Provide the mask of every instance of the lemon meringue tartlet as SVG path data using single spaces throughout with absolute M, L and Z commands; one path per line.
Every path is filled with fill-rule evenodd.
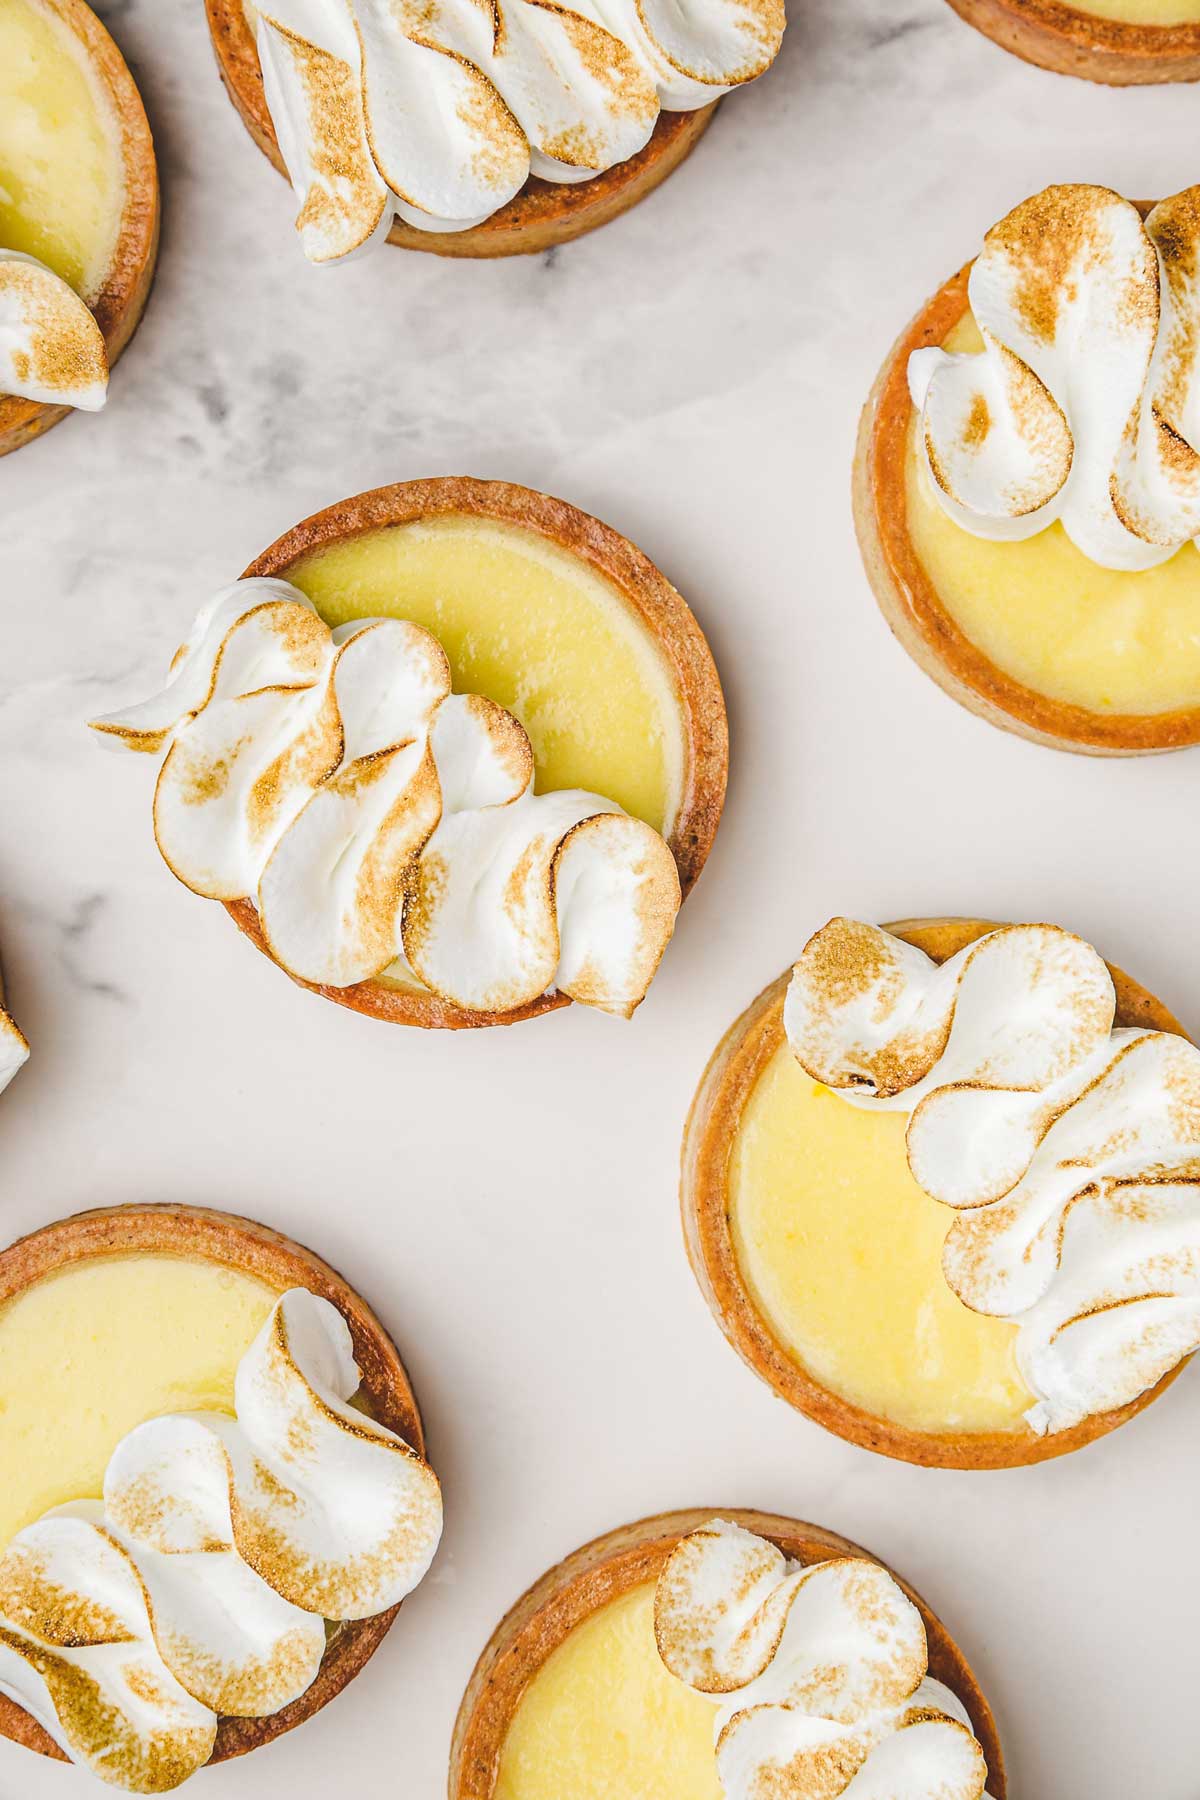
M 612 220 L 658 186 L 699 142 L 722 95 L 764 73 L 778 51 L 784 27 L 784 0 L 709 0 L 689 11 L 610 0 L 596 13 L 513 0 L 482 10 L 469 0 L 443 0 L 422 9 L 366 0 L 205 0 L 209 26 L 223 80 L 252 137 L 278 170 L 290 178 L 301 206 L 295 223 L 304 253 L 314 264 L 339 261 L 384 241 L 450 256 L 485 257 L 542 251 Z
M 159 208 L 156 164 L 149 126 L 133 79 L 106 30 L 83 0 L 0 0 L 0 356 L 0 454 L 17 448 L 61 420 L 73 408 L 96 410 L 104 404 L 109 370 L 136 329 L 149 291 L 157 251 Z
M 7 1473 L 0 1502 L 0 1733 L 32 1749 L 76 1762 L 112 1786 L 140 1794 L 171 1791 L 202 1765 L 253 1750 L 317 1712 L 358 1672 L 389 1628 L 401 1600 L 425 1574 L 441 1533 L 439 1484 L 424 1459 L 420 1416 L 396 1349 L 364 1302 L 315 1255 L 257 1224 L 197 1208 L 133 1206 L 78 1215 L 19 1241 L 0 1255 L 0 1459 Z
M 618 1793 L 644 1800 L 706 1800 L 837 1800 L 861 1771 L 863 1787 L 886 1776 L 893 1784 L 869 1792 L 937 1793 L 952 1800 L 1005 1799 L 1005 1774 L 994 1720 L 964 1656 L 929 1607 L 865 1552 L 827 1530 L 773 1515 L 736 1509 L 671 1513 L 620 1529 L 578 1551 L 541 1578 L 500 1625 L 479 1660 L 460 1708 L 451 1755 L 450 1800 L 607 1800 Z
M 680 596 L 630 543 L 565 504 L 500 484 L 437 480 L 382 490 L 330 509 L 287 534 L 200 614 L 160 697 L 94 723 L 107 744 L 165 755 L 154 798 L 155 838 L 169 866 L 192 890 L 225 903 L 240 926 L 298 982 L 371 1015 L 406 1024 L 463 1026 L 514 1022 L 575 1000 L 628 1017 L 642 1000 L 671 934 L 681 898 L 700 871 L 719 820 L 727 760 L 724 702 L 704 639 Z M 479 680 L 481 693 L 450 691 Z
M 1025 1465 L 1074 1450 L 1116 1428 L 1159 1395 L 1200 1341 L 1200 1210 L 1194 1172 L 1200 1132 L 1200 1055 L 1161 1003 L 1072 934 L 1050 926 L 991 926 L 978 920 L 911 921 L 888 930 L 836 918 L 813 937 L 795 967 L 767 988 L 731 1029 L 709 1066 L 693 1104 L 684 1144 L 682 1206 L 688 1252 L 701 1289 L 730 1343 L 784 1399 L 842 1437 L 895 1458 L 942 1467 L 991 1468 Z
M 1200 79 L 1200 4 L 1195 0 L 1080 0 L 1074 5 L 1058 0 L 948 0 L 961 17 L 1004 48 L 1043 68 L 1112 85 L 1136 85 Z
M 940 290 L 903 334 L 884 366 L 863 416 L 854 483 L 856 525 L 868 575 L 885 616 L 902 645 L 947 693 L 990 722 L 1054 747 L 1105 755 L 1165 751 L 1200 741 L 1200 641 L 1193 624 L 1200 601 L 1200 458 L 1193 359 L 1200 332 L 1200 290 L 1193 271 L 1200 248 L 1200 187 L 1144 210 L 1099 187 L 1053 187 L 1020 205 L 987 235 L 981 255 Z

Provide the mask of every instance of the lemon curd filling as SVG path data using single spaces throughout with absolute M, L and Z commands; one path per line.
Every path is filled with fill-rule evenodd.
M 721 1800 L 714 1753 L 714 1706 L 675 1679 L 660 1662 L 653 1630 L 654 1583 L 645 1583 L 603 1607 L 581 1623 L 549 1656 L 522 1696 L 502 1748 L 494 1800 Z
M 38 0 L 0 0 L 0 248 L 28 252 L 49 266 L 91 304 L 101 290 L 115 250 L 124 198 L 124 184 L 119 125 L 110 101 L 88 63 L 86 53 L 64 22 Z
M 1189 543 L 1159 567 L 1138 573 L 1101 568 L 1073 546 L 1058 522 L 1024 542 L 994 543 L 973 536 L 949 518 L 939 504 L 920 452 L 916 414 L 909 433 L 906 474 L 908 530 L 913 547 L 943 605 L 969 640 L 1006 674 L 1042 695 L 1101 714 L 1147 715 L 1200 706 L 1200 553 Z M 944 341 L 948 351 L 974 351 L 983 347 L 974 319 L 969 314 Z
M 442 515 L 434 519 L 383 528 L 320 550 L 286 571 L 331 626 L 363 616 L 390 616 L 414 621 L 436 634 L 450 658 L 456 691 L 481 693 L 512 712 L 526 729 L 534 749 L 537 791 L 579 787 L 600 794 L 665 834 L 671 830 L 680 802 L 686 741 L 677 689 L 663 651 L 615 587 L 589 565 L 538 535 L 503 522 L 466 515 Z
M 731 1231 L 737 1260 L 756 1307 L 784 1348 L 823 1385 L 873 1415 L 913 1430 L 1016 1431 L 1033 1399 L 1023 1384 L 1015 1358 L 1016 1326 L 969 1311 L 952 1292 L 941 1271 L 941 1250 L 952 1214 L 920 1190 L 908 1168 L 904 1147 L 905 1113 L 868 1113 L 851 1105 L 805 1073 L 785 1042 L 761 1072 L 739 1122 L 730 1160 Z
M 1137 24 L 1166 26 L 1200 21 L 1200 0 L 1071 0 L 1074 9 L 1087 15 Z
M 235 1369 L 279 1296 L 257 1279 L 204 1259 L 141 1254 L 81 1261 L 34 1283 L 0 1308 L 0 1545 L 51 1507 L 73 1499 L 101 1497 L 105 1467 L 119 1440 L 138 1424 L 167 1412 L 210 1409 L 232 1412 Z

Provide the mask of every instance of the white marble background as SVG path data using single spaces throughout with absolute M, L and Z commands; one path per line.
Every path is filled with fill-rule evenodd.
M 474 1658 L 501 1612 L 548 1563 L 611 1525 L 671 1506 L 751 1504 L 812 1518 L 867 1544 L 906 1573 L 959 1635 L 998 1713 L 1015 1797 L 1198 1800 L 1195 1642 L 1198 1373 L 1101 1446 L 1036 1470 L 975 1476 L 908 1469 L 844 1445 L 774 1400 L 725 1347 L 686 1269 L 674 1201 L 680 1126 L 706 1056 L 730 1019 L 833 910 L 879 918 L 945 912 L 1060 920 L 1092 938 L 1200 1027 L 1200 947 L 1196 946 L 1195 752 L 1142 762 L 1092 762 L 1025 745 L 967 716 L 915 669 L 884 629 L 858 563 L 847 494 L 856 416 L 883 353 L 908 316 L 1010 205 L 1051 180 L 1099 180 L 1136 196 L 1166 194 L 1200 176 L 1200 95 L 1192 88 L 1115 93 L 1029 69 L 972 33 L 941 0 L 796 0 L 783 58 L 758 89 L 728 103 L 691 162 L 632 216 L 543 258 L 471 265 L 391 251 L 338 272 L 310 271 L 290 241 L 290 194 L 251 144 L 218 84 L 198 0 L 100 0 L 140 82 L 159 144 L 166 215 L 158 285 L 101 418 L 78 417 L 0 465 L 0 927 L 12 1004 L 35 1053 L 0 1107 L 0 1231 L 6 1239 L 80 1207 L 136 1199 L 191 1200 L 252 1214 L 309 1242 L 363 1289 L 395 1332 L 416 1383 L 449 1502 L 445 1549 L 365 1674 L 320 1718 L 259 1753 L 196 1778 L 210 1800 L 334 1792 L 431 1800 L 443 1792 L 451 1723 Z M 571 498 L 637 539 L 688 596 L 711 640 L 729 696 L 735 761 L 723 831 L 653 992 L 632 1026 L 576 1009 L 509 1032 L 441 1036 L 390 1031 L 304 995 L 168 876 L 149 835 L 150 770 L 118 765 L 90 743 L 83 720 L 149 690 L 197 603 L 292 522 L 329 501 L 382 482 L 440 472 L 508 477 Z M 2 1800 L 69 1800 L 85 1779 L 0 1741 Z

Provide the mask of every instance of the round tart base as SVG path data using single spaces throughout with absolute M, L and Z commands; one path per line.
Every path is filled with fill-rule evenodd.
M 532 176 L 518 195 L 481 224 L 460 232 L 426 232 L 395 218 L 387 240 L 393 244 L 446 257 L 489 258 L 542 252 L 598 228 L 624 213 L 659 186 L 688 156 L 710 124 L 719 102 L 691 113 L 662 113 L 649 143 L 638 155 L 586 182 L 563 185 Z M 222 80 L 252 139 L 281 174 L 287 174 L 266 100 L 255 39 L 245 15 L 243 0 L 205 0 L 209 29 Z
M 676 861 L 684 897 L 695 882 L 710 852 L 722 811 L 728 768 L 728 728 L 719 678 L 704 636 L 683 598 L 639 549 L 611 528 L 569 504 L 519 486 L 462 477 L 407 482 L 365 493 L 334 505 L 298 524 L 261 554 L 244 572 L 245 576 L 285 576 L 295 563 L 317 550 L 358 535 L 443 514 L 484 516 L 517 526 L 548 539 L 607 578 L 658 645 L 674 677 L 687 749 L 679 814 L 667 840 Z M 315 985 L 292 977 L 298 984 L 333 1001 L 387 1022 L 431 1028 L 476 1028 L 516 1023 L 572 1003 L 557 992 L 505 1013 L 465 1010 L 434 996 L 371 980 L 345 988 Z M 268 955 L 256 909 L 249 899 L 226 903 L 232 919 Z
M 897 1460 L 941 1468 L 994 1469 L 1024 1466 L 1056 1458 L 1101 1438 L 1143 1410 L 1166 1389 L 1186 1365 L 1181 1363 L 1155 1386 L 1122 1408 L 1090 1417 L 1071 1429 L 1041 1436 L 1030 1429 L 988 1432 L 922 1431 L 873 1415 L 819 1381 L 777 1337 L 758 1309 L 739 1266 L 730 1226 L 729 1163 L 740 1120 L 757 1080 L 785 1040 L 783 1008 L 791 973 L 789 969 L 766 988 L 728 1031 L 709 1064 L 692 1105 L 685 1132 L 681 1182 L 682 1221 L 689 1259 L 699 1286 L 724 1335 L 751 1369 L 793 1407 L 845 1440 Z M 940 963 L 993 927 L 994 921 L 944 918 L 902 921 L 885 927 Z M 1179 1023 L 1157 998 L 1110 964 L 1117 997 L 1117 1023 L 1185 1035 Z
M 337 1273 L 312 1252 L 266 1226 L 228 1214 L 190 1206 L 165 1204 L 108 1208 L 77 1214 L 15 1242 L 0 1254 L 0 1306 L 54 1272 L 89 1259 L 136 1254 L 197 1257 L 238 1270 L 280 1291 L 300 1285 L 332 1302 L 346 1319 L 353 1337 L 354 1354 L 374 1419 L 400 1434 L 424 1456 L 424 1436 L 417 1403 L 397 1349 L 371 1309 Z M 220 1718 L 211 1763 L 240 1756 L 286 1733 L 322 1709 L 355 1677 L 378 1647 L 399 1610 L 399 1605 L 372 1618 L 339 1623 L 333 1631 L 317 1677 L 305 1693 L 278 1713 L 264 1718 Z M 47 1733 L 16 1703 L 0 1693 L 0 1736 L 56 1759 L 68 1760 Z
M 907 379 L 907 364 L 913 350 L 940 345 L 968 311 L 969 264 L 943 285 L 898 339 L 879 374 L 861 417 L 853 476 L 853 505 L 856 530 L 867 576 L 888 626 L 910 656 L 944 691 L 974 714 L 1012 733 L 1050 747 L 1094 755 L 1138 755 L 1164 752 L 1200 743 L 1200 707 L 1148 714 L 1100 714 L 1036 691 L 1002 671 L 965 634 L 942 601 L 915 550 L 908 528 L 906 487 L 908 438 L 913 412 Z
M 152 282 L 158 249 L 160 214 L 157 167 L 150 129 L 138 89 L 115 43 L 84 0 L 40 0 L 64 22 L 83 47 L 91 67 L 111 101 L 120 134 L 126 196 L 113 257 L 100 292 L 90 306 L 105 340 L 110 368 L 117 362 L 140 321 Z M 52 428 L 76 409 L 0 394 L 0 455 L 9 454 Z
M 494 1632 L 472 1674 L 457 1717 L 451 1749 L 449 1800 L 493 1800 L 503 1745 L 523 1693 L 554 1650 L 588 1617 L 635 1587 L 655 1580 L 680 1539 L 717 1517 L 737 1523 L 774 1543 L 785 1555 L 806 1565 L 842 1556 L 877 1561 L 867 1551 L 822 1528 L 777 1515 L 739 1508 L 709 1508 L 666 1513 L 613 1531 L 575 1552 L 551 1569 L 521 1598 Z M 966 1659 L 940 1620 L 898 1575 L 894 1577 L 921 1612 L 928 1639 L 930 1673 L 951 1689 L 965 1706 L 989 1767 L 989 1792 L 995 1800 L 1006 1800 L 1006 1779 L 994 1718 Z
M 1200 80 L 1200 23 L 1173 25 L 1146 25 L 1095 16 L 1054 0 L 949 0 L 949 4 L 964 20 L 1005 49 L 1045 69 L 1110 85 L 1137 85 Z

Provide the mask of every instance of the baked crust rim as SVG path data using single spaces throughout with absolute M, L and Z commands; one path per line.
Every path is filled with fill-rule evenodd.
M 1179 1375 L 1189 1358 L 1168 1372 L 1155 1386 L 1121 1408 L 1097 1414 L 1062 1432 L 1040 1435 L 1023 1425 L 1019 1430 L 979 1432 L 919 1430 L 873 1414 L 821 1382 L 777 1336 L 759 1311 L 739 1267 L 730 1225 L 729 1159 L 744 1107 L 761 1072 L 784 1041 L 783 1010 L 790 969 L 766 987 L 732 1025 L 712 1056 L 694 1098 L 685 1130 L 681 1166 L 681 1215 L 688 1257 L 696 1280 L 725 1337 L 755 1374 L 798 1411 L 847 1441 L 890 1458 L 929 1467 L 978 1470 L 1024 1467 L 1063 1456 L 1105 1436 L 1149 1406 Z M 945 918 L 904 920 L 886 927 L 940 962 L 996 925 L 993 920 Z M 1163 1003 L 1121 970 L 1109 964 L 1117 993 L 1117 1023 L 1187 1035 Z
M 285 1235 L 255 1221 L 194 1205 L 163 1203 L 108 1207 L 77 1213 L 19 1239 L 0 1253 L 0 1306 L 53 1272 L 92 1258 L 131 1254 L 190 1255 L 235 1268 L 281 1290 L 300 1284 L 332 1302 L 346 1318 L 373 1416 L 403 1436 L 423 1456 L 426 1444 L 418 1405 L 397 1347 L 365 1300 L 322 1258 Z M 220 1718 L 210 1765 L 245 1754 L 285 1734 L 321 1710 L 361 1671 L 388 1631 L 400 1608 L 396 1606 L 368 1619 L 342 1622 L 332 1634 L 315 1681 L 301 1697 L 267 1718 Z M 14 1701 L 0 1693 L 0 1736 L 58 1761 L 68 1760 L 46 1731 Z
M 962 18 L 992 40 L 1024 60 L 1051 71 L 1116 86 L 1200 80 L 1200 21 L 1171 25 L 1141 24 L 1091 15 L 1059 0 L 948 0 Z

